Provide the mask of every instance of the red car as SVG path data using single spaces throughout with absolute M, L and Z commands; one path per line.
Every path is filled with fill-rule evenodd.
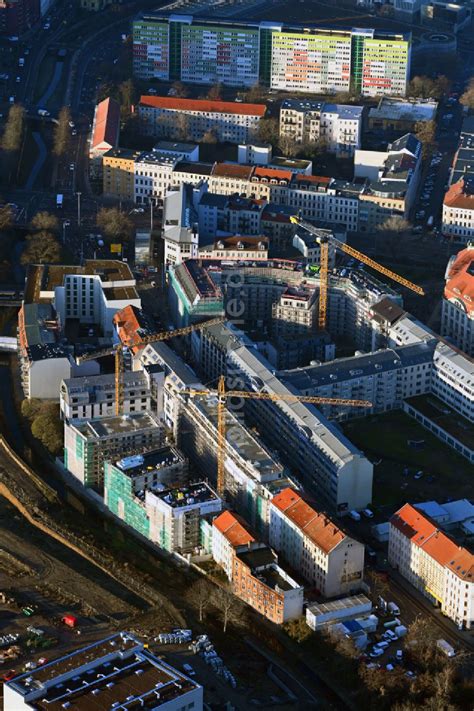
M 9 671 L 5 673 L 2 677 L 2 678 L 4 681 L 8 681 L 15 677 L 17 674 L 16 670 L 9 670 Z

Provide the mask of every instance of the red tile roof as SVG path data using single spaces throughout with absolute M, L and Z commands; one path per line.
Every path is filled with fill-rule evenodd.
M 474 193 L 466 191 L 465 186 L 464 178 L 461 178 L 458 182 L 451 185 L 444 198 L 444 206 L 450 207 L 474 210 Z
M 140 309 L 133 305 L 128 305 L 114 314 L 113 322 L 116 327 L 119 337 L 122 343 L 129 346 L 140 343 L 144 336 L 154 334 L 154 325 L 149 317 Z M 139 348 L 132 348 L 135 353 Z
M 272 498 L 272 504 L 277 508 L 284 513 L 286 517 L 296 525 L 302 532 L 306 536 L 322 550 L 327 554 L 346 538 L 346 534 L 332 521 L 324 514 L 318 512 L 314 509 L 294 490 L 290 488 L 286 488 Z
M 95 111 L 93 135 L 91 141 L 91 150 L 103 143 L 108 144 L 111 148 L 117 147 L 120 127 L 120 107 L 117 101 L 109 97 L 98 104 Z
M 247 546 L 256 540 L 252 534 L 248 531 L 240 517 L 229 511 L 225 511 L 213 520 L 213 524 L 224 536 L 228 541 L 232 547 Z
M 263 117 L 266 112 L 266 106 L 263 104 L 239 103 L 232 102 L 191 99 L 142 95 L 140 98 L 140 105 L 157 108 L 179 111 L 188 111 L 205 112 L 224 113 L 238 115 L 249 115 Z
M 446 566 L 455 573 L 458 577 L 469 578 L 474 582 L 474 555 L 457 544 L 443 532 L 438 529 L 436 524 L 428 517 L 410 504 L 405 504 L 390 520 L 391 525 L 398 529 L 402 534 L 411 539 L 412 543 L 423 549 L 426 553 L 442 566 Z
M 468 314 L 474 311 L 474 249 L 470 248 L 466 248 L 458 253 L 455 259 L 449 268 L 446 285 L 444 291 L 444 296 L 447 300 L 456 299 L 462 302 Z
M 256 167 L 254 173 L 254 178 L 272 180 L 276 180 L 275 179 L 279 181 L 284 180 L 290 182 L 294 174 L 290 171 L 272 168 Z

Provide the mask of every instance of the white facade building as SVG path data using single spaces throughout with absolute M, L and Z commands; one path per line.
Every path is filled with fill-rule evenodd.
M 421 512 L 409 504 L 405 504 L 390 520 L 388 559 L 391 565 L 396 569 L 415 587 L 436 605 L 441 607 L 441 611 L 459 626 L 469 629 L 474 625 L 474 556 L 466 549 L 458 545 L 445 534 L 428 518 Z
M 260 120 L 265 116 L 266 108 L 265 104 L 253 104 L 169 97 L 142 96 L 137 108 L 141 131 L 146 135 L 179 139 L 201 141 L 206 133 L 212 133 L 218 142 L 246 143 L 257 137 Z
M 213 520 L 212 527 L 212 557 L 224 570 L 229 580 L 232 580 L 233 570 L 233 560 L 236 553 L 261 547 L 265 545 L 258 542 L 250 531 L 241 517 L 234 513 L 228 510 L 223 512 Z
M 474 356 L 474 243 L 450 259 L 446 271 L 445 278 L 446 282 L 442 304 L 441 329 L 441 334 L 447 337 L 459 348 L 470 356 Z
M 167 489 L 160 487 L 154 488 L 150 487 L 145 490 L 145 506 L 150 523 L 150 539 L 169 552 L 192 553 L 198 548 L 200 539 L 200 521 L 201 517 L 219 513 L 222 508 L 222 501 L 212 489 L 204 482 L 200 482 L 177 488 Z
M 457 182 L 452 184 L 446 194 L 443 201 L 442 222 L 442 230 L 444 234 L 452 236 L 454 240 L 465 244 L 474 239 L 474 174 L 467 177 L 462 177 Z M 470 152 L 474 156 L 474 149 Z
M 280 111 L 280 136 L 287 136 L 299 144 L 315 142 L 319 140 L 324 143 L 327 151 L 340 156 L 352 156 L 356 148 L 360 148 L 362 124 L 362 115 L 363 107 L 349 105 L 329 104 L 308 100 L 285 99 L 282 103 Z
M 363 580 L 364 560 L 364 545 L 347 536 L 326 514 L 316 511 L 293 489 L 287 488 L 275 496 L 271 502 L 270 525 L 270 544 L 292 568 L 300 574 L 325 597 L 339 596 L 357 588 Z
M 68 421 L 75 420 L 87 420 L 113 416 L 115 412 L 115 391 L 116 387 L 114 374 L 100 374 L 102 375 L 86 376 L 66 379 L 62 381 L 60 389 L 60 408 L 62 418 Z M 159 415 L 163 409 L 163 399 L 164 371 L 158 366 L 153 366 L 138 372 L 124 372 L 122 376 L 123 388 L 122 413 L 126 415 L 136 412 L 152 411 Z

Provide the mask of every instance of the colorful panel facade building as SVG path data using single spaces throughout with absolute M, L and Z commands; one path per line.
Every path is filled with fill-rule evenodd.
M 409 75 L 411 37 L 409 33 L 399 34 L 377 31 L 373 29 L 332 29 L 267 22 L 234 22 L 230 20 L 195 19 L 189 15 L 142 14 L 134 23 L 133 36 L 134 71 L 137 77 L 144 79 L 156 78 L 206 84 L 219 82 L 229 86 L 252 86 L 259 83 L 275 89 L 311 93 L 336 93 L 353 89 L 365 95 L 405 95 Z
M 349 91 L 350 87 L 351 47 L 351 32 L 340 32 L 296 33 L 292 31 L 275 32 L 272 37 L 271 88 L 292 91 L 318 93 Z

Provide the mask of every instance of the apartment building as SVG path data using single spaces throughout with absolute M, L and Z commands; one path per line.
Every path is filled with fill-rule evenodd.
M 89 420 L 113 416 L 115 412 L 116 386 L 114 374 L 101 374 L 97 375 L 68 378 L 62 381 L 59 392 L 61 417 L 66 421 Z M 163 398 L 164 372 L 160 366 L 152 366 L 137 372 L 124 372 L 122 376 L 122 411 L 125 416 L 135 412 L 145 412 L 150 411 L 160 416 L 163 411 Z
M 451 236 L 457 242 L 468 244 L 470 240 L 474 240 L 474 172 L 470 175 L 466 175 L 457 182 L 452 184 L 446 193 L 443 201 L 442 222 L 442 229 L 444 234 Z M 474 158 L 474 139 L 473 141 L 472 157 Z
M 318 305 L 317 292 L 303 287 L 287 287 L 281 295 L 279 301 L 272 307 L 272 335 L 277 339 L 282 338 L 287 339 L 296 338 L 303 335 L 311 335 L 316 329 L 316 325 L 318 321 Z
M 180 412 L 180 394 L 183 390 L 198 389 L 203 389 L 203 385 L 194 371 L 164 342 L 154 342 L 139 350 L 136 354 L 133 361 L 133 370 L 137 371 L 143 369 L 161 367 L 165 374 L 163 397 L 163 418 L 166 426 L 172 430 L 175 438 L 177 437 Z
M 365 179 L 369 182 L 360 198 L 367 210 L 365 219 L 369 222 L 370 226 L 383 222 L 389 214 L 398 213 L 408 217 L 417 195 L 422 165 L 422 143 L 412 134 L 406 134 L 389 145 L 386 152 L 374 151 L 356 150 L 354 158 L 354 178 Z M 366 203 L 371 203 L 374 207 L 373 214 L 370 213 L 370 206 Z M 359 220 L 362 221 L 362 215 L 359 213 Z
M 222 501 L 212 489 L 204 481 L 171 488 L 158 487 L 154 489 L 148 486 L 145 491 L 145 504 L 149 520 L 150 530 L 149 537 L 161 547 L 169 552 L 177 552 L 184 554 L 197 552 L 200 542 L 200 524 L 201 518 L 217 514 L 222 510 Z
M 134 188 L 135 200 L 137 204 L 147 204 L 151 202 L 155 205 L 161 205 L 167 192 L 173 183 L 174 178 L 173 172 L 180 159 L 179 156 L 171 155 L 168 153 L 162 153 L 154 149 L 153 151 L 141 153 L 135 160 L 134 169 Z
M 265 538 L 268 534 L 270 501 L 274 494 L 282 487 L 294 484 L 290 484 L 283 466 L 275 454 L 270 452 L 256 435 L 245 424 L 242 412 L 229 405 L 226 411 L 227 453 L 225 464 L 225 484 L 226 500 L 233 509 L 248 522 L 255 532 Z M 178 394 L 179 414 L 177 433 L 179 447 L 184 451 L 198 472 L 215 486 L 217 479 L 217 447 L 218 443 L 217 422 L 217 399 L 213 397 L 189 398 Z
M 271 22 L 255 22 L 197 17 L 181 14 L 144 13 L 133 22 L 133 70 L 138 78 L 206 84 L 221 83 L 225 85 L 250 87 L 260 83 L 274 89 L 292 92 L 327 94 L 349 91 L 352 85 L 356 91 L 368 96 L 390 95 L 405 95 L 410 69 L 411 33 L 392 33 L 366 28 L 343 29 Z
M 17 676 L 4 684 L 4 707 L 12 710 L 17 709 L 47 708 L 52 705 L 58 708 L 96 708 L 116 708 L 131 709 L 135 707 L 149 708 L 158 711 L 177 711 L 182 709 L 203 710 L 203 687 L 150 652 L 145 645 L 128 632 L 120 632 L 75 650 Z
M 226 510 L 212 520 L 212 557 L 224 570 L 229 580 L 232 580 L 233 572 L 233 560 L 235 555 L 240 552 L 257 549 L 265 545 L 258 542 L 243 519 L 232 511 Z
M 136 198 L 135 189 L 135 161 L 140 153 L 129 149 L 117 148 L 110 150 L 103 154 L 102 159 L 102 180 L 103 194 L 106 196 L 113 196 L 124 201 L 135 202 Z
M 260 121 L 265 115 L 267 107 L 263 104 L 255 104 L 155 96 L 141 96 L 140 101 L 136 108 L 141 132 L 145 135 L 162 138 L 181 139 L 200 141 L 207 135 L 212 135 L 218 142 L 248 143 L 257 137 Z
M 455 241 L 466 244 L 474 237 L 474 122 L 472 117 L 466 117 L 463 122 L 459 139 L 457 152 L 454 157 L 450 178 L 450 187 L 446 193 L 443 203 L 442 220 L 442 227 L 443 233 L 452 237 Z
M 169 268 L 169 303 L 174 323 L 180 328 L 200 321 L 206 318 L 216 318 L 224 315 L 224 301 L 221 289 L 212 279 L 209 272 L 196 260 L 191 259 Z
M 466 549 L 460 546 L 438 528 L 436 524 L 421 511 L 409 504 L 405 504 L 390 520 L 388 558 L 391 565 L 417 589 L 435 605 L 441 608 L 442 613 L 451 619 L 461 628 L 470 629 L 474 624 L 474 556 Z
M 287 563 L 317 589 L 319 594 L 327 598 L 340 596 L 358 588 L 363 581 L 364 561 L 364 545 L 351 538 L 323 513 L 319 512 L 311 505 L 295 490 L 288 488 L 276 495 L 271 502 L 270 525 L 270 544 Z
M 234 594 L 277 625 L 287 621 L 301 616 L 303 608 L 304 587 L 300 585 L 278 564 L 276 554 L 268 547 L 236 553 L 233 560 L 233 570 L 232 583 Z
M 348 399 L 364 399 L 372 403 L 372 412 L 384 412 L 394 409 L 402 409 L 404 399 L 431 392 L 433 358 L 437 343 L 434 338 L 429 344 L 422 343 L 404 346 L 394 349 L 388 348 L 370 353 L 347 358 L 342 358 L 318 365 L 308 365 L 304 367 L 280 372 L 280 377 L 290 387 L 308 395 Z M 359 416 L 361 412 L 356 408 L 335 407 L 330 405 L 321 405 L 320 409 L 325 416 L 341 420 Z
M 105 460 L 104 465 L 104 503 L 113 514 L 146 538 L 156 543 L 160 543 L 159 537 L 152 538 L 152 531 L 150 525 L 150 508 L 146 496 L 146 492 L 167 489 L 172 486 L 176 487 L 185 486 L 188 472 L 188 462 L 176 448 L 167 446 L 143 453 L 121 458 L 117 461 Z
M 81 375 L 95 375 L 100 371 L 97 363 L 90 362 L 77 365 L 74 357 L 83 353 L 92 346 L 99 348 L 109 344 L 113 336 L 113 314 L 127 304 L 142 305 L 135 287 L 135 280 L 128 265 L 120 261 L 108 260 L 86 260 L 84 266 L 48 265 L 32 265 L 28 268 L 23 303 L 18 315 L 18 350 L 24 396 L 58 400 L 61 380 Z M 72 327 L 73 343 L 69 343 L 68 339 Z
M 432 393 L 447 405 L 451 407 L 469 422 L 474 422 L 474 364 L 473 360 L 460 351 L 442 342 L 437 345 L 433 360 Z
M 101 493 L 103 486 L 104 462 L 109 459 L 114 460 L 118 458 L 138 453 L 142 453 L 160 447 L 164 441 L 164 429 L 157 417 L 146 411 L 125 416 L 104 417 L 98 420 L 89 420 L 82 422 L 64 422 L 64 467 L 85 486 L 94 488 Z
M 298 402 L 292 403 L 277 399 L 273 402 L 250 399 L 245 404 L 245 412 L 251 422 L 255 422 L 264 441 L 271 447 L 277 448 L 283 460 L 299 481 L 325 505 L 342 515 L 350 510 L 365 508 L 372 500 L 372 465 L 350 441 L 312 405 Z M 255 350 L 242 346 L 228 353 L 228 367 L 235 376 L 243 380 L 243 389 L 252 389 L 252 383 L 256 382 L 269 393 L 276 396 L 295 393 L 274 374 L 270 364 Z
M 447 337 L 459 348 L 469 356 L 474 356 L 474 243 L 450 258 L 445 275 L 446 283 L 442 303 L 441 328 L 441 334 Z
M 205 190 L 204 184 L 196 187 L 186 182 L 182 182 L 178 187 L 167 192 L 164 201 L 162 227 L 162 236 L 164 243 L 164 261 L 166 266 L 179 265 L 185 260 L 196 258 L 198 254 L 199 240 L 199 231 L 197 207 Z
M 324 144 L 327 151 L 342 157 L 349 157 L 353 155 L 356 148 L 360 148 L 361 140 L 363 106 L 328 104 L 322 102 L 291 99 L 287 99 L 282 102 L 280 110 L 279 129 L 280 136 L 287 136 L 299 144 L 310 143 L 320 141 Z
M 237 234 L 234 236 L 221 238 L 212 244 L 205 246 L 199 248 L 198 255 L 199 259 L 219 260 L 268 260 L 269 239 L 264 236 L 258 236 L 248 237 Z

